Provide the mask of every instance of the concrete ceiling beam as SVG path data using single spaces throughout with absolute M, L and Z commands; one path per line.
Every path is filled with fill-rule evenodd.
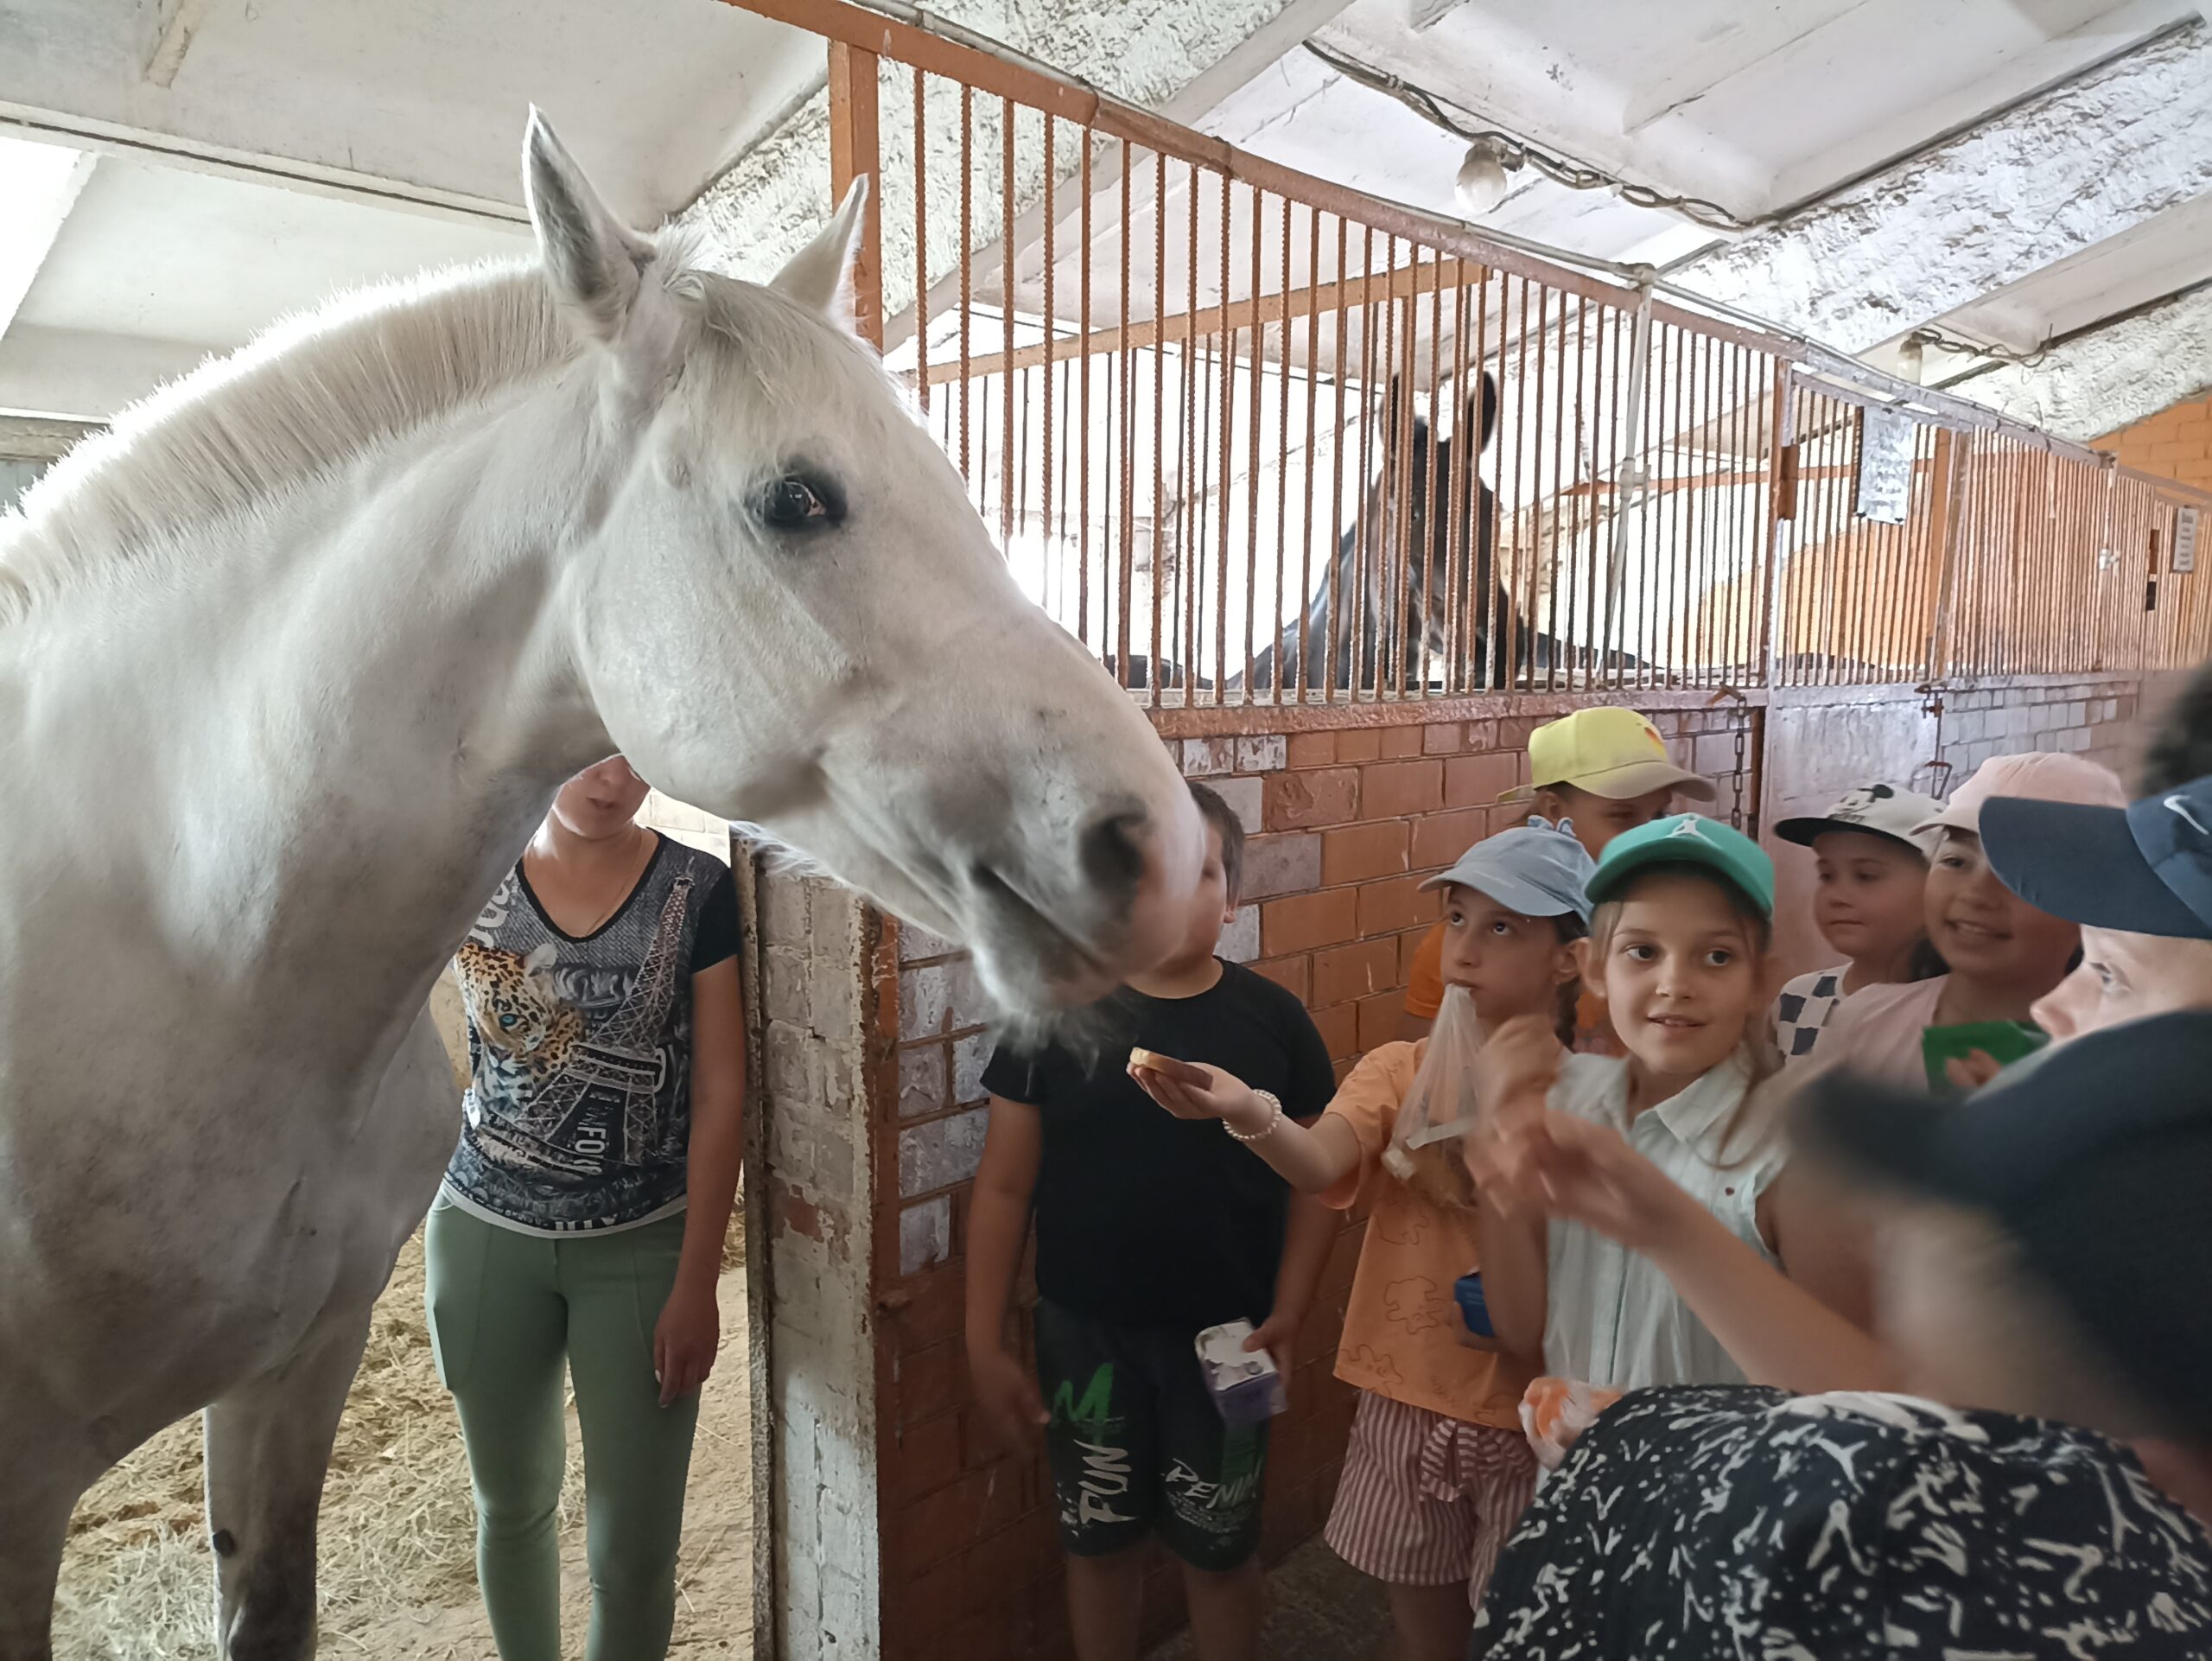
M 1854 186 L 1803 214 L 1694 258 L 1670 274 L 1681 285 L 1850 352 L 1863 352 L 2212 190 L 2212 122 L 2183 118 L 2180 111 L 2212 110 L 2212 29 L 2200 23 L 2169 34 L 2085 78 Z M 2069 132 L 2069 143 L 2052 143 L 2054 128 Z

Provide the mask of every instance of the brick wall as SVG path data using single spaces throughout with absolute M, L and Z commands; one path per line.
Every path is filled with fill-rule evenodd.
M 2212 490 L 2212 395 L 2177 404 L 2144 420 L 2094 441 L 2095 447 L 2113 451 L 2121 465 Z
M 793 1661 L 871 1661 L 881 1645 L 877 1427 L 880 1397 L 874 1302 L 876 1161 L 871 1155 L 870 1041 L 875 968 L 885 925 L 851 894 L 831 882 L 767 867 L 756 856 L 747 861 L 751 1028 L 757 1053 L 746 1201 L 749 1266 L 757 1263 L 753 1308 L 766 1312 L 766 1367 L 757 1364 L 755 1448 L 769 1448 L 772 1492 L 756 1496 L 756 1513 L 770 1518 L 773 1547 L 760 1571 L 768 1596 L 757 1599 L 755 1651 Z
M 886 1656 L 976 1660 L 1069 1653 L 1050 1484 L 1039 1457 L 1003 1457 L 969 1413 L 962 1326 L 963 1249 L 969 1182 L 981 1155 L 986 1118 L 980 1076 L 989 1051 L 984 1002 L 967 962 L 945 942 L 906 929 L 899 947 L 894 1188 L 878 1215 L 897 1242 L 881 1305 L 885 1384 L 880 1412 Z M 1418 886 L 1480 837 L 1526 815 L 1496 798 L 1526 780 L 1526 736 L 1570 702 L 1517 697 L 1477 718 L 1306 730 L 1168 735 L 1185 773 L 1220 790 L 1249 831 L 1242 907 L 1222 949 L 1297 993 L 1310 1008 L 1341 1074 L 1362 1052 L 1396 1037 L 1406 968 L 1439 903 Z M 1292 1411 L 1275 1423 L 1265 1549 L 1271 1557 L 1317 1531 L 1327 1514 L 1349 1428 L 1354 1395 L 1331 1376 L 1343 1306 L 1356 1262 L 1361 1219 L 1348 1219 L 1294 1359 Z M 1676 695 L 1650 712 L 1681 757 L 1720 780 L 1723 814 L 1735 799 L 1736 729 L 1749 727 L 1749 715 Z M 1165 1564 L 1147 1586 L 1147 1630 L 1163 1632 L 1180 1620 L 1179 1588 Z M 1745 773 L 1743 800 L 1755 807 L 1758 780 Z

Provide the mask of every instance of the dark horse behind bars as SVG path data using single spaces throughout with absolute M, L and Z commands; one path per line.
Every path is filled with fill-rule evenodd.
M 1358 661 L 1357 690 L 1412 692 L 1447 676 L 1450 655 L 1467 665 L 1466 685 L 1510 686 L 1531 657 L 1546 658 L 1543 643 L 1532 641 L 1494 574 L 1495 499 L 1472 465 L 1493 437 L 1500 400 L 1496 380 L 1485 371 L 1453 436 L 1435 441 L 1427 417 L 1405 409 L 1403 385 L 1394 378 L 1386 397 L 1379 467 L 1359 517 L 1342 529 L 1332 559 L 1302 611 L 1255 660 L 1249 686 L 1254 691 L 1273 690 L 1279 673 L 1286 693 L 1313 692 L 1352 690 L 1355 647 Z M 1162 665 L 1161 685 L 1211 690 L 1213 683 L 1171 661 Z M 1152 660 L 1133 656 L 1123 684 L 1142 690 L 1152 683 Z M 1455 489 L 1453 470 L 1459 464 L 1469 469 L 1465 484 Z M 1226 683 L 1232 689 L 1248 684 L 1241 674 Z M 1106 665 L 1118 672 L 1118 659 L 1109 653 Z
M 1450 654 L 1467 665 L 1471 684 L 1510 685 L 1520 659 L 1527 649 L 1526 625 L 1516 626 L 1511 600 L 1495 579 L 1495 499 L 1473 467 L 1494 435 L 1500 404 L 1497 381 L 1485 371 L 1452 437 L 1437 439 L 1427 417 L 1416 411 L 1405 422 L 1402 384 L 1394 379 L 1388 395 L 1381 466 L 1359 520 L 1342 530 L 1332 561 L 1304 611 L 1255 662 L 1249 684 L 1255 690 L 1297 690 L 1352 689 L 1357 649 L 1358 690 L 1414 691 L 1448 676 Z M 1402 457 L 1395 446 L 1409 426 L 1408 456 Z M 1454 466 L 1466 467 L 1466 480 L 1454 480 Z

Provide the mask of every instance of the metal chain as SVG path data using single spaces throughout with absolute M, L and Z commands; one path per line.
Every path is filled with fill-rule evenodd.
M 1741 832 L 1745 827 L 1744 798 L 1749 718 L 1746 710 L 1739 712 L 1734 735 L 1733 799 L 1731 818 L 1732 826 Z
M 1611 189 L 1633 206 L 1675 211 L 1708 228 L 1735 232 L 1753 229 L 1765 220 L 1744 219 L 1710 200 L 1667 194 L 1650 186 L 1624 181 L 1581 162 L 1546 154 L 1513 135 L 1497 130 L 1473 127 L 1447 113 L 1434 95 L 1389 72 L 1361 62 L 1309 40 L 1305 48 L 1344 76 L 1396 99 L 1432 124 L 1472 143 L 1487 143 L 1502 167 L 1511 171 L 1529 165 L 1558 184 L 1576 190 Z
M 1732 700 L 1735 707 L 1733 769 L 1732 773 L 1732 799 L 1730 819 L 1731 826 L 1739 831 L 1746 830 L 1747 816 L 1745 803 L 1745 790 L 1748 769 L 1747 758 L 1748 737 L 1751 717 L 1749 699 L 1740 691 L 1723 683 L 1708 701 L 1708 708 L 1725 700 Z
M 1923 698 L 1921 714 L 1932 717 L 1935 722 L 1933 754 L 1930 759 L 1916 768 L 1909 782 L 1910 787 L 1938 799 L 1947 799 L 1953 782 L 1954 766 L 1946 759 L 1943 735 L 1944 684 L 1940 681 L 1925 684 L 1915 688 Z

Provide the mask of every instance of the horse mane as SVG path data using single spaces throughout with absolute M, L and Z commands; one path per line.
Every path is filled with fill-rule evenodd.
M 271 326 L 235 353 L 207 363 L 124 410 L 106 430 L 80 442 L 34 485 L 14 512 L 0 518 L 0 626 L 22 619 L 37 598 L 102 563 L 143 553 L 190 525 L 253 511 L 257 503 L 575 354 L 576 342 L 535 261 L 480 263 L 350 292 Z

